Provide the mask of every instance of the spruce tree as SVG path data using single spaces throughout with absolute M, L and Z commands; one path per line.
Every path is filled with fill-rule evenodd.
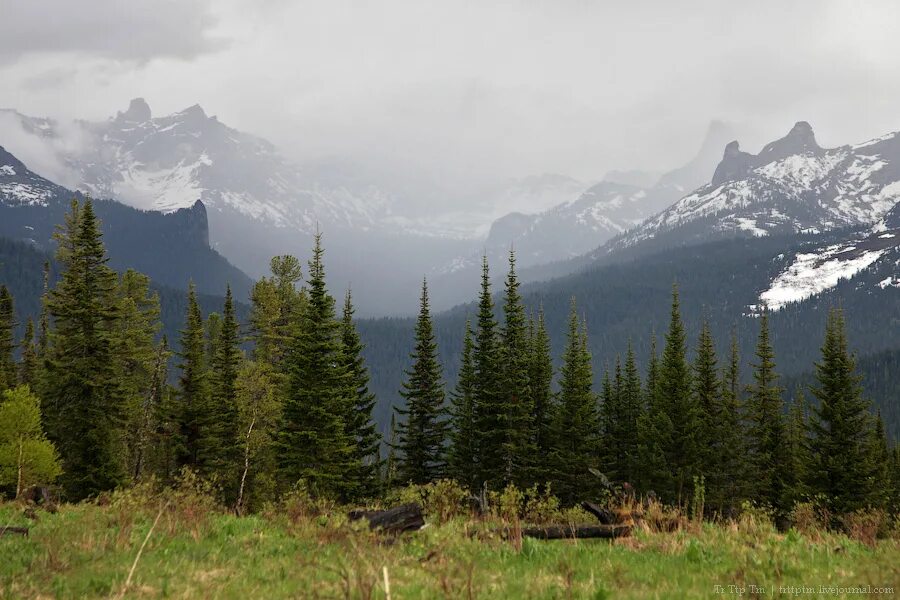
M 746 462 L 746 439 L 744 428 L 743 406 L 741 394 L 740 367 L 740 360 L 737 337 L 732 332 L 728 361 L 722 373 L 721 397 L 722 401 L 719 421 L 715 434 L 720 440 L 719 448 L 721 453 L 720 464 L 725 481 L 720 506 L 711 505 L 722 514 L 733 514 L 740 505 L 741 501 L 748 497 L 748 486 Z
M 239 454 L 237 442 L 239 437 L 237 392 L 237 380 L 242 366 L 243 358 L 240 348 L 240 328 L 235 313 L 230 284 L 226 289 L 222 315 L 213 352 L 208 358 L 211 366 L 210 389 L 210 409 L 212 413 L 212 425 L 213 429 L 211 442 L 222 449 L 213 467 L 227 489 L 226 500 L 230 501 L 236 498 Z
M 801 389 L 796 390 L 788 412 L 786 430 L 786 457 L 787 467 L 785 483 L 785 500 L 784 504 L 788 507 L 801 500 L 805 495 L 806 468 L 809 463 L 806 416 L 806 401 Z
M 475 397 L 476 375 L 474 360 L 475 345 L 469 319 L 466 320 L 460 371 L 455 389 L 451 396 L 451 415 L 450 445 L 448 455 L 448 476 L 470 489 L 475 489 L 477 472 L 476 462 L 478 458 L 476 443 L 475 418 Z
M 774 353 L 769 336 L 768 313 L 766 308 L 759 318 L 759 333 L 753 368 L 753 382 L 749 388 L 748 409 L 748 480 L 753 483 L 750 488 L 753 499 L 768 504 L 781 515 L 789 508 L 785 504 L 785 495 L 788 490 L 789 469 L 782 389 L 778 384 Z
M 481 283 L 475 334 L 475 344 L 473 360 L 476 374 L 474 395 L 476 411 L 476 444 L 479 454 L 477 463 L 479 486 L 486 483 L 496 489 L 502 488 L 505 472 L 503 457 L 502 436 L 504 416 L 495 412 L 500 396 L 499 378 L 500 352 L 489 273 L 487 258 L 483 256 Z
M 645 493 L 653 492 L 660 495 L 659 490 L 669 490 L 673 488 L 673 476 L 668 463 L 665 449 L 671 445 L 673 425 L 668 413 L 660 399 L 659 372 L 659 360 L 657 355 L 655 334 L 651 333 L 650 356 L 648 367 L 644 404 L 645 408 L 638 421 L 639 444 L 638 449 L 640 468 L 637 479 L 638 487 Z
M 281 428 L 278 435 L 278 454 L 279 476 L 284 485 L 291 486 L 302 480 L 316 494 L 323 497 L 345 497 L 350 485 L 346 477 L 354 465 L 353 443 L 347 434 L 345 415 L 349 403 L 348 392 L 350 375 L 344 365 L 340 334 L 340 323 L 335 316 L 335 301 L 326 288 L 321 235 L 317 233 L 310 263 L 307 298 L 301 309 L 294 316 L 297 322 L 292 326 L 293 337 L 286 361 L 288 381 Z
M 64 227 L 59 231 L 57 259 L 62 268 L 61 277 L 55 289 L 48 293 L 46 304 L 53 326 L 49 331 L 47 356 L 40 389 L 48 418 L 46 423 L 48 436 L 58 449 L 63 461 L 63 472 L 60 481 L 69 499 L 78 500 L 115 487 L 123 482 L 126 473 L 122 437 L 124 401 L 114 348 L 114 331 L 120 308 L 117 296 L 117 276 L 108 266 L 99 225 L 94 213 L 91 201 L 87 200 L 82 208 L 75 200 Z
M 184 328 L 181 332 L 178 369 L 180 369 L 178 398 L 169 417 L 174 425 L 173 448 L 177 467 L 192 467 L 204 475 L 210 475 L 222 449 L 216 444 L 215 423 L 210 404 L 210 388 L 207 361 L 204 322 L 193 282 L 190 282 L 188 293 L 188 304 Z
M 353 322 L 354 310 L 350 289 L 345 296 L 341 325 L 342 356 L 345 368 L 349 375 L 347 396 L 349 400 L 345 420 L 347 434 L 353 446 L 354 468 L 347 476 L 352 480 L 353 490 L 357 497 L 368 498 L 376 495 L 380 484 L 379 477 L 381 466 L 377 456 L 381 439 L 372 417 L 372 413 L 376 403 L 376 397 L 369 389 L 369 375 L 363 356 L 364 346 Z
M 37 347 L 35 337 L 35 330 L 33 318 L 29 318 L 26 323 L 25 333 L 22 341 L 20 345 L 21 351 L 21 357 L 19 365 L 19 384 L 29 385 L 32 390 L 37 390 L 37 379 L 39 375 L 39 358 L 37 352 Z
M 722 463 L 723 451 L 720 435 L 720 424 L 723 418 L 722 393 L 719 377 L 715 345 L 708 322 L 704 321 L 701 326 L 693 369 L 693 386 L 694 402 L 699 414 L 699 426 L 696 432 L 696 440 L 698 453 L 697 473 L 704 476 L 706 487 L 705 493 L 707 502 L 712 506 L 720 506 L 724 501 L 724 491 L 729 479 Z
M 18 380 L 14 358 L 15 342 L 15 319 L 13 298 L 6 285 L 0 285 L 0 393 L 15 386 Z
M 639 429 L 638 424 L 642 416 L 642 397 L 641 382 L 632 345 L 630 340 L 627 347 L 621 392 L 620 405 L 620 412 L 621 416 L 619 449 L 622 457 L 621 471 L 618 475 L 620 480 L 634 485 L 640 466 L 638 462 L 639 458 Z
M 555 408 L 552 390 L 553 370 L 550 341 L 546 328 L 543 307 L 538 312 L 537 322 L 533 322 L 533 332 L 530 339 L 529 376 L 534 437 L 533 443 L 535 460 L 532 465 L 534 480 L 539 483 L 546 483 L 551 475 L 552 466 L 548 460 L 552 439 L 552 428 Z
M 555 414 L 554 429 L 554 444 L 551 452 L 555 468 L 555 487 L 557 495 L 564 503 L 569 504 L 593 496 L 600 482 L 589 472 L 598 466 L 599 438 L 600 425 L 597 410 L 597 398 L 592 389 L 593 378 L 590 353 L 587 348 L 587 334 L 580 328 L 575 302 L 573 298 L 566 344 L 560 376 L 559 407 Z
M 415 328 L 414 349 L 411 355 L 412 365 L 406 372 L 400 393 L 406 401 L 406 408 L 396 410 L 403 417 L 399 423 L 397 447 L 400 452 L 398 475 L 400 481 L 413 484 L 425 484 L 439 479 L 445 472 L 445 445 L 447 434 L 447 422 L 444 418 L 444 394 L 441 365 L 438 360 L 437 349 L 430 310 L 427 283 L 423 280 L 420 309 Z
M 661 410 L 666 413 L 671 424 L 671 432 L 661 439 L 664 454 L 673 479 L 670 485 L 657 490 L 661 497 L 671 502 L 686 500 L 691 488 L 693 476 L 698 474 L 699 448 L 697 433 L 700 428 L 700 414 L 691 390 L 691 372 L 686 356 L 686 337 L 680 313 L 680 307 L 677 287 L 673 285 L 672 302 L 669 328 L 659 370 L 657 399 Z
M 515 253 L 511 250 L 509 254 L 509 268 L 506 280 L 503 309 L 504 321 L 500 333 L 498 403 L 484 408 L 499 416 L 500 426 L 495 439 L 499 443 L 503 471 L 501 480 L 504 484 L 513 483 L 523 488 L 533 482 L 534 436 L 533 408 L 529 380 L 529 358 L 530 352 L 526 316 L 519 289 L 519 283 L 515 268 Z
M 848 349 L 843 313 L 840 309 L 833 309 L 828 316 L 824 342 L 821 349 L 821 361 L 816 363 L 816 383 L 811 391 L 817 400 L 809 420 L 809 432 L 812 464 L 809 470 L 808 485 L 812 493 L 824 495 L 834 513 L 844 513 L 865 507 L 872 502 L 876 486 L 873 476 L 870 449 L 872 421 L 869 404 L 863 397 L 854 357 Z
M 599 442 L 599 449 L 600 465 L 607 478 L 619 480 L 619 466 L 618 427 L 620 420 L 618 401 L 620 397 L 611 377 L 608 366 L 601 380 L 601 386 L 599 412 L 600 435 Z

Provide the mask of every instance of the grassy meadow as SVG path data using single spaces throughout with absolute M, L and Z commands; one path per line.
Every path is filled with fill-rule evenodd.
M 876 540 L 864 523 L 849 536 L 810 525 L 779 534 L 762 513 L 748 512 L 734 522 L 715 524 L 674 516 L 661 528 L 664 512 L 639 522 L 632 536 L 613 540 L 544 541 L 497 534 L 497 528 L 517 524 L 498 515 L 485 518 L 426 505 L 428 523 L 424 529 L 392 538 L 369 532 L 364 523 L 348 521 L 345 508 L 289 499 L 242 518 L 216 507 L 204 494 L 182 489 L 159 493 L 137 488 L 87 503 L 60 506 L 55 514 L 38 509 L 28 517 L 19 503 L 0 504 L 0 526 L 30 526 L 30 536 L 0 536 L 0 594 L 5 598 L 461 598 L 695 598 L 740 595 L 747 597 L 794 597 L 801 585 L 821 596 L 820 586 L 864 586 L 900 588 L 900 540 L 895 536 Z M 590 516 L 569 510 L 557 518 L 590 522 Z

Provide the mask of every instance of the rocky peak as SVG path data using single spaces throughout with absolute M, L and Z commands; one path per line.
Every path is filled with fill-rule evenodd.
M 727 144 L 724 151 L 722 160 L 716 168 L 712 180 L 712 185 L 719 185 L 725 182 L 743 177 L 747 174 L 752 167 L 753 160 L 753 156 L 740 150 L 739 142 L 735 140 Z
M 128 109 L 124 112 L 119 112 L 117 118 L 125 121 L 142 123 L 150 120 L 152 116 L 152 113 L 148 103 L 142 98 L 135 98 L 130 101 Z
M 817 143 L 813 130 L 809 123 L 805 121 L 798 121 L 785 137 L 768 144 L 764 147 L 757 157 L 757 164 L 761 165 L 793 155 L 800 154 L 819 154 L 824 151 Z

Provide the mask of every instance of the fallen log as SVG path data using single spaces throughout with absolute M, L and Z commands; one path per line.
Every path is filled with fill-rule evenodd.
M 521 529 L 522 536 L 548 540 L 557 539 L 573 539 L 604 538 L 609 539 L 630 536 L 632 527 L 625 525 L 580 525 L 574 526 L 553 525 L 537 527 L 525 527 Z
M 379 530 L 386 533 L 398 533 L 417 530 L 425 525 L 424 517 L 421 506 L 416 503 L 409 503 L 381 511 L 353 510 L 348 515 L 351 520 L 367 519 L 371 530 Z
M 588 501 L 584 501 L 580 504 L 582 508 L 596 517 L 603 525 L 612 525 L 618 522 L 616 515 L 611 511 L 601 507 L 594 503 Z
M 12 527 L 8 526 L 6 527 L 0 527 L 0 536 L 7 535 L 16 535 L 29 536 L 29 527 Z

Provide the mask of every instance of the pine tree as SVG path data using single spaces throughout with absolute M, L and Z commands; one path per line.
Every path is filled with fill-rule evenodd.
M 708 322 L 704 321 L 701 327 L 693 369 L 693 386 L 694 402 L 699 414 L 699 426 L 696 433 L 698 456 L 697 472 L 704 476 L 706 487 L 705 493 L 707 502 L 712 506 L 721 506 L 725 500 L 724 491 L 729 479 L 722 463 L 723 454 L 722 441 L 719 429 L 723 418 L 722 391 L 720 385 L 715 345 Z
M 475 346 L 470 321 L 466 319 L 461 365 L 456 387 L 451 397 L 451 442 L 448 454 L 448 475 L 469 489 L 474 489 L 477 485 L 476 479 L 478 454 L 476 445 L 475 418 L 475 397 L 476 375 L 474 357 Z
M 534 438 L 533 442 L 535 457 L 532 467 L 535 482 L 546 483 L 551 475 L 552 466 L 548 460 L 552 439 L 552 430 L 555 408 L 552 390 L 553 370 L 550 341 L 546 328 L 543 307 L 538 312 L 537 323 L 532 323 L 533 332 L 530 337 L 529 382 L 531 394 L 531 405 L 533 410 Z
M 774 353 L 769 337 L 768 310 L 764 310 L 759 319 L 760 328 L 753 366 L 753 382 L 749 388 L 748 409 L 748 479 L 751 483 L 752 498 L 771 506 L 782 515 L 789 507 L 785 506 L 789 465 L 788 461 L 782 389 L 778 384 Z
M 438 360 L 437 349 L 430 310 L 427 283 L 423 281 L 419 315 L 416 323 L 414 352 L 410 355 L 413 364 L 405 373 L 405 380 L 400 394 L 406 401 L 406 409 L 396 409 L 403 418 L 399 424 L 397 448 L 400 452 L 399 480 L 405 483 L 425 484 L 439 479 L 445 473 L 444 446 L 447 435 L 447 423 L 444 417 L 444 394 L 441 365 Z
M 385 461 L 383 480 L 385 489 L 390 490 L 397 483 L 398 471 L 398 463 L 396 455 L 396 449 L 398 445 L 396 414 L 392 412 L 388 435 L 388 455 Z
M 15 342 L 15 319 L 13 298 L 8 289 L 5 285 L 0 285 L 0 393 L 15 386 L 18 380 L 14 358 Z
M 641 466 L 637 476 L 638 487 L 645 493 L 652 491 L 657 494 L 659 490 L 669 490 L 674 487 L 672 473 L 668 464 L 665 449 L 671 445 L 673 424 L 660 398 L 659 371 L 659 360 L 657 355 L 655 334 L 651 334 L 650 359 L 648 364 L 647 381 L 645 393 L 645 409 L 638 421 L 639 444 L 638 449 L 639 462 Z
M 197 300 L 195 286 L 191 281 L 188 293 L 188 303 L 185 326 L 181 333 L 178 369 L 180 368 L 178 400 L 174 406 L 174 412 L 170 417 L 175 429 L 173 442 L 176 466 L 194 468 L 204 475 L 211 475 L 220 449 L 210 440 L 215 440 L 214 419 L 210 404 L 210 390 L 203 316 Z
M 666 413 L 671 424 L 671 434 L 661 439 L 661 446 L 673 478 L 671 485 L 657 490 L 661 497 L 671 502 L 687 500 L 693 476 L 698 474 L 699 454 L 697 432 L 700 427 L 699 409 L 691 392 L 691 372 L 686 357 L 686 337 L 681 318 L 677 286 L 673 286 L 672 303 L 669 329 L 659 369 L 658 398 L 660 409 Z
M 638 463 L 639 455 L 639 429 L 638 424 L 642 416 L 642 394 L 640 378 L 632 345 L 629 341 L 626 353 L 620 403 L 621 416 L 620 433 L 620 451 L 622 458 L 620 480 L 634 484 L 640 467 Z
M 21 357 L 18 369 L 19 373 L 19 384 L 27 385 L 32 389 L 36 389 L 38 374 L 39 376 L 39 358 L 37 352 L 37 347 L 35 337 L 35 329 L 33 319 L 29 318 L 26 323 L 25 333 L 22 341 L 20 345 L 21 351 Z
M 746 439 L 744 428 L 740 375 L 740 360 L 737 337 L 732 333 L 728 361 L 722 374 L 720 419 L 715 434 L 720 441 L 719 447 L 721 453 L 720 464 L 725 482 L 720 506 L 710 505 L 719 510 L 720 514 L 733 514 L 748 495 L 748 486 L 746 462 Z
M 843 314 L 839 308 L 830 312 L 827 323 L 821 361 L 816 363 L 816 384 L 811 391 L 818 401 L 809 420 L 809 432 L 812 464 L 809 470 L 808 485 L 812 493 L 825 495 L 834 513 L 844 513 L 865 507 L 872 502 L 875 485 L 871 463 L 870 446 L 872 422 L 869 403 L 863 399 L 859 377 L 856 373 L 855 359 L 848 349 Z
M 619 438 L 618 427 L 620 420 L 619 402 L 620 396 L 607 367 L 601 380 L 599 415 L 600 430 L 599 449 L 600 465 L 605 475 L 611 479 L 618 480 L 620 475 L 619 452 Z
M 239 455 L 237 444 L 239 437 L 237 390 L 237 381 L 243 360 L 240 348 L 240 338 L 239 325 L 235 313 L 231 288 L 227 285 L 221 320 L 216 332 L 209 334 L 216 336 L 216 342 L 209 357 L 211 367 L 210 386 L 210 406 L 213 430 L 210 436 L 210 442 L 221 449 L 213 467 L 227 489 L 226 500 L 230 502 L 236 498 Z
M 302 480 L 315 494 L 325 497 L 343 497 L 349 486 L 346 475 L 354 465 L 353 445 L 348 435 L 344 419 L 349 401 L 347 394 L 350 376 L 343 363 L 340 335 L 340 323 L 335 316 L 335 302 L 326 287 L 321 235 L 317 233 L 310 263 L 307 298 L 302 307 L 294 316 L 297 321 L 293 326 L 293 339 L 286 359 L 288 377 L 287 392 L 283 409 L 282 427 L 278 435 L 278 461 L 280 478 L 284 485 L 293 485 Z
M 349 374 L 347 396 L 349 400 L 345 421 L 347 428 L 347 434 L 353 445 L 354 469 L 348 474 L 357 497 L 367 498 L 375 496 L 378 491 L 381 466 L 377 456 L 381 439 L 372 417 L 372 413 L 376 403 L 376 397 L 369 389 L 369 376 L 362 353 L 364 347 L 353 321 L 354 309 L 349 289 L 345 296 L 341 326 L 342 355 L 344 367 Z
M 805 468 L 809 464 L 806 416 L 806 401 L 801 389 L 797 389 L 788 412 L 786 431 L 786 447 L 787 465 L 785 488 L 786 486 L 784 505 L 788 507 L 801 500 L 805 494 Z
M 125 465 L 122 443 L 122 425 L 124 417 L 124 402 L 114 349 L 114 331 L 120 308 L 116 294 L 118 277 L 108 266 L 98 221 L 94 214 L 91 201 L 87 200 L 82 208 L 75 200 L 64 227 L 59 231 L 57 259 L 63 270 L 58 285 L 47 296 L 46 305 L 53 324 L 48 336 L 48 348 L 41 388 L 42 399 L 48 415 L 47 424 L 48 437 L 54 442 L 63 460 L 63 473 L 60 480 L 69 499 L 78 500 L 115 487 L 124 481 Z
M 597 467 L 598 461 L 600 423 L 597 411 L 597 399 L 592 389 L 593 379 L 590 354 L 587 348 L 587 333 L 580 328 L 575 302 L 573 298 L 566 347 L 564 352 L 559 395 L 559 405 L 554 424 L 554 440 L 552 455 L 555 466 L 555 489 L 560 499 L 568 504 L 593 495 L 599 482 L 589 472 Z
M 502 432 L 504 416 L 496 412 L 495 408 L 499 402 L 500 395 L 499 378 L 500 352 L 489 273 L 487 258 L 483 256 L 481 283 L 478 306 L 473 361 L 475 365 L 476 379 L 474 395 L 476 411 L 476 444 L 479 454 L 477 463 L 479 484 L 488 484 L 494 488 L 502 488 L 505 471 L 502 448 L 502 437 L 497 432 Z
M 484 407 L 500 417 L 501 429 L 495 433 L 500 444 L 500 453 L 503 467 L 502 480 L 504 484 L 513 483 L 522 488 L 533 482 L 534 430 L 532 397 L 529 382 L 529 344 L 525 311 L 519 291 L 519 283 L 515 268 L 515 256 L 512 249 L 509 254 L 509 268 L 506 280 L 503 310 L 504 322 L 500 332 L 499 373 L 500 385 L 497 405 Z

